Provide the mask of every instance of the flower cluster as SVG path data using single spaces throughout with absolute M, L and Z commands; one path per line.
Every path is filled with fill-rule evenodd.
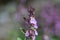
M 29 13 L 29 19 L 28 19 L 24 17 L 23 16 L 24 21 L 30 25 L 29 29 L 27 30 L 25 34 L 27 40 L 28 37 L 32 38 L 32 40 L 35 40 L 35 36 L 39 34 L 38 33 L 36 29 L 38 28 L 36 19 L 35 18 L 34 13 L 35 15 L 34 11 L 35 9 L 31 7 L 30 7 L 28 11 Z M 27 27 L 28 27 L 28 26 L 27 25 Z

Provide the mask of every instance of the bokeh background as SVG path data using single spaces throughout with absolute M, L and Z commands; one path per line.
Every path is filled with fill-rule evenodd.
M 44 38 L 42 36 L 44 32 L 46 35 L 49 35 L 50 40 L 60 40 L 60 0 L 0 0 L 0 40 L 18 40 L 17 38 L 19 37 L 19 38 L 21 38 L 22 40 L 26 39 L 24 38 L 24 34 L 19 29 L 21 26 L 23 29 L 25 29 L 25 26 L 24 25 L 27 25 L 24 22 L 22 17 L 26 17 L 27 18 L 28 17 L 28 14 L 29 14 L 27 10 L 29 6 L 31 6 L 35 8 L 35 12 L 36 14 L 35 14 L 36 19 L 38 23 L 39 29 L 38 29 L 38 33 L 40 34 L 37 36 L 36 40 L 42 40 Z M 21 37 L 22 36 L 22 37 Z M 19 40 L 20 40 L 20 39 Z

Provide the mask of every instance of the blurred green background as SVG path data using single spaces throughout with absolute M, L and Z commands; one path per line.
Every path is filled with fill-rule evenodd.
M 22 40 L 26 39 L 25 38 L 24 34 L 17 28 L 24 27 L 23 25 L 23 21 L 21 19 L 17 22 L 15 21 L 14 16 L 14 15 L 17 10 L 16 9 L 19 4 L 21 4 L 25 6 L 26 8 L 31 5 L 36 9 L 36 14 L 37 12 L 36 17 L 38 17 L 39 20 L 39 14 L 40 10 L 39 12 L 41 5 L 41 3 L 45 3 L 49 0 L 25 0 L 27 1 L 23 3 L 19 0 L 0 0 L 0 40 L 17 40 L 18 37 L 22 39 Z M 40 28 L 38 29 L 39 35 L 40 36 L 37 36 L 36 40 L 42 40 L 42 36 L 41 38 L 42 34 L 42 31 L 39 30 L 42 30 L 41 25 L 40 23 L 38 24 Z M 51 5 L 58 4 L 59 7 L 60 7 L 60 0 L 51 0 L 49 1 L 53 4 Z M 51 40 L 60 40 L 60 37 L 56 38 L 58 37 L 54 38 L 53 35 L 51 35 Z M 57 8 L 59 9 L 60 11 L 60 8 Z M 23 15 L 24 15 L 24 14 L 23 13 Z

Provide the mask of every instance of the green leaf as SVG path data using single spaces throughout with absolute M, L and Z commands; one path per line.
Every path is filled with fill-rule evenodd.
M 21 38 L 17 37 L 17 40 L 23 40 Z

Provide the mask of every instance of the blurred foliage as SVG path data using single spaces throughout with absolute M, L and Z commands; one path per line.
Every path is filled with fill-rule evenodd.
M 21 40 L 19 38 L 21 38 L 23 40 L 25 39 L 25 35 L 21 32 L 22 31 L 16 28 L 15 30 L 12 30 L 8 32 L 8 37 L 7 40 L 17 40 L 18 37 L 18 40 Z M 41 40 L 42 38 L 41 37 L 42 36 L 42 27 L 40 25 L 44 23 L 39 24 L 38 33 L 40 34 L 38 36 L 36 36 L 36 40 Z M 17 2 L 18 0 L 0 0 L 0 4 L 7 4 L 8 2 L 16 1 Z M 25 5 L 28 6 L 29 4 L 32 3 L 34 0 L 28 0 L 26 1 Z M 53 37 L 52 35 L 51 40 L 60 40 L 60 37 Z M 9 11 L 12 11 L 14 8 L 9 8 L 12 9 L 12 10 L 9 10 Z M 39 17 L 38 14 L 36 14 L 37 18 Z M 45 20 L 43 19 L 42 22 Z M 60 4 L 58 3 L 60 5 Z M 56 0 L 55 0 L 56 1 Z M 57 1 L 58 1 L 58 0 Z M 54 1 L 53 1 L 54 2 Z M 37 13 L 38 13 L 38 12 Z M 51 26 L 50 26 L 51 27 Z M 17 29 L 17 30 L 16 29 Z
M 0 0 L 0 4 L 8 4 L 6 3 L 13 1 L 11 0 Z
M 15 30 L 11 30 L 13 31 L 8 32 L 8 36 L 7 40 L 16 40 L 17 38 L 17 31 Z

